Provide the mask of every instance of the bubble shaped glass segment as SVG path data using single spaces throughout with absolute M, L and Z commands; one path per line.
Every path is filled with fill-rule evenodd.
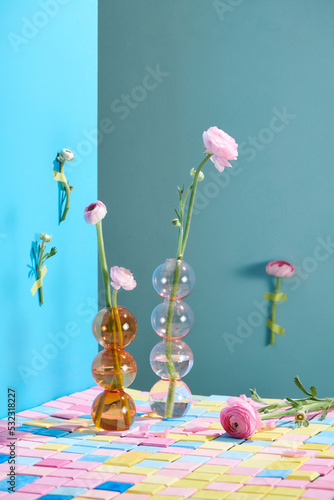
M 119 364 L 119 368 L 122 375 L 123 382 L 123 386 L 126 387 L 130 386 L 136 377 L 137 369 L 136 363 L 132 355 L 124 350 L 105 349 L 97 354 L 92 364 L 92 375 L 97 384 L 109 391 L 116 390 L 120 384 L 117 360 Z
M 118 319 L 115 313 L 115 308 L 107 307 L 98 312 L 93 321 L 92 328 L 94 336 L 98 343 L 104 347 L 112 347 L 117 344 L 119 346 L 121 339 L 120 340 L 119 330 L 117 322 Z M 121 347 L 124 347 L 130 344 L 134 339 L 137 332 L 137 321 L 133 314 L 123 307 L 117 307 L 118 315 L 122 330 L 123 341 Z
M 178 418 L 183 416 L 189 409 L 191 405 L 192 395 L 187 385 L 182 380 L 175 380 L 175 390 L 173 412 L 171 416 L 173 418 Z M 150 406 L 153 412 L 161 416 L 165 416 L 168 392 L 169 384 L 169 380 L 159 380 L 152 388 L 149 395 Z
M 153 274 L 152 281 L 155 290 L 162 298 L 169 299 L 171 298 L 174 275 L 177 259 L 173 259 L 167 259 L 164 263 L 157 267 Z M 180 276 L 175 298 L 180 299 L 187 297 L 192 291 L 195 285 L 196 279 L 195 274 L 191 266 L 184 261 L 181 262 Z
M 92 415 L 92 419 L 96 427 L 108 431 L 121 431 L 126 430 L 133 424 L 136 414 L 136 409 L 135 404 L 132 398 L 122 390 L 118 390 L 116 391 L 104 391 L 96 397 L 93 403 L 91 415 Z M 126 415 L 129 414 L 129 422 Z
M 179 339 L 185 337 L 189 332 L 193 326 L 194 322 L 194 315 L 190 306 L 181 300 L 176 300 L 175 302 L 171 324 L 170 331 L 169 333 L 173 339 Z M 168 337 L 166 329 L 169 305 L 169 301 L 166 300 L 157 306 L 153 311 L 151 317 L 151 323 L 154 330 L 158 335 L 164 338 Z
M 181 340 L 173 340 L 171 343 L 171 356 L 174 367 L 177 373 L 176 378 L 180 379 L 186 375 L 191 369 L 193 365 L 193 354 L 189 346 Z M 166 355 L 166 342 L 165 340 L 155 345 L 150 354 L 150 364 L 153 371 L 160 377 L 165 380 L 169 380 L 169 374 L 167 365 L 168 359 Z

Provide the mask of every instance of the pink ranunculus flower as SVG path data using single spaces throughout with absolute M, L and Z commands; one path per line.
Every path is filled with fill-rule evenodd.
M 107 212 L 106 206 L 100 201 L 99 200 L 94 203 L 92 203 L 88 206 L 86 208 L 84 212 L 84 218 L 87 224 L 92 224 L 94 225 L 101 221 L 105 216 Z
M 272 275 L 278 278 L 289 278 L 293 276 L 295 272 L 295 270 L 293 266 L 289 263 L 285 261 L 279 260 L 275 260 L 277 261 L 272 261 L 267 264 L 266 268 L 266 272 L 270 275 Z
M 130 270 L 123 268 L 124 267 L 113 266 L 110 270 L 111 284 L 114 289 L 118 290 L 122 288 L 129 291 L 135 288 L 137 284 Z
M 220 421 L 223 428 L 231 437 L 246 439 L 253 435 L 255 431 L 259 431 L 261 428 L 261 419 L 260 415 L 250 403 L 242 397 L 238 398 L 234 397 L 231 401 L 227 399 L 227 406 L 222 409 L 220 415 Z
M 227 134 L 215 126 L 210 128 L 203 133 L 203 139 L 204 145 L 208 152 L 212 154 L 211 160 L 214 164 L 216 168 L 219 172 L 223 172 L 226 167 L 231 167 L 231 166 L 228 160 L 235 160 L 238 155 L 238 145 L 232 137 Z

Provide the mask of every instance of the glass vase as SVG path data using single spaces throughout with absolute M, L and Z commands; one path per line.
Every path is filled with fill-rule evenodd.
M 151 410 L 155 413 L 165 418 L 174 418 L 184 416 L 191 405 L 192 396 L 188 386 L 180 379 L 188 374 L 193 365 L 193 353 L 187 344 L 182 340 L 190 331 L 194 323 L 194 317 L 192 309 L 182 300 L 192 292 L 196 281 L 195 274 L 191 266 L 182 260 L 176 259 L 167 259 L 164 263 L 157 267 L 153 274 L 152 281 L 154 290 L 165 300 L 153 310 L 151 317 L 151 323 L 154 330 L 163 340 L 152 349 L 150 356 L 151 369 L 161 378 L 151 389 L 149 398 Z
M 94 399 L 92 407 L 92 419 L 97 428 L 109 431 L 121 431 L 129 429 L 136 417 L 136 408 L 131 396 L 124 392 L 124 388 L 128 387 L 135 379 L 137 368 L 135 360 L 124 348 L 132 342 L 137 332 L 137 323 L 135 317 L 123 307 L 107 307 L 98 312 L 93 321 L 92 329 L 95 339 L 105 348 L 97 354 L 92 364 L 92 373 L 94 380 L 105 390 Z

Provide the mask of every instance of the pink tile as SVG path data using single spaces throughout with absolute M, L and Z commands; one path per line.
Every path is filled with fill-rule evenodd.
M 91 455 L 95 455 L 93 454 L 100 455 L 104 455 L 112 457 L 117 457 L 126 453 L 126 452 L 122 450 L 110 449 L 103 448 L 99 448 L 99 449 L 91 453 Z
M 287 479 L 285 480 L 281 480 L 277 486 L 282 487 L 286 487 L 297 488 L 306 489 L 306 488 L 309 483 L 308 481 L 298 480 L 291 480 Z
M 214 457 L 212 458 L 216 457 L 222 453 L 222 450 L 205 449 L 197 448 L 198 449 L 192 450 L 187 454 L 190 455 L 197 456 Z M 174 447 L 174 449 L 177 449 L 177 447 Z M 238 462 L 240 461 L 235 461 Z
M 10 500 L 36 500 L 41 495 L 29 493 L 24 493 L 17 492 L 9 494 L 10 496 Z
M 53 477 L 49 476 L 45 476 L 35 480 L 32 484 L 51 485 L 49 486 L 59 487 L 63 485 L 70 480 L 68 479 L 70 478 Z
M 94 490 L 89 490 L 85 492 L 80 494 L 80 497 L 84 497 L 93 498 L 104 500 L 110 500 L 118 496 L 118 500 L 120 498 L 119 493 L 105 490 L 101 490 L 93 489 Z M 152 495 L 150 495 L 146 498 L 148 498 Z
M 81 475 L 83 471 L 80 469 L 55 469 L 50 475 L 50 477 L 58 477 L 62 478 L 65 477 L 71 479 L 75 478 Z
M 62 402 L 55 400 L 57 401 L 51 401 L 47 403 L 44 403 L 43 406 L 45 406 L 53 408 L 66 409 L 72 405 L 67 403 Z
M 308 465 L 308 463 L 307 463 L 297 470 L 304 471 L 313 471 L 317 472 L 322 476 L 324 476 L 333 470 L 333 468 L 327 465 L 322 465 L 324 466 L 318 465 Z
M 183 455 L 187 455 L 189 450 L 185 449 L 187 448 L 177 447 L 172 447 L 172 446 L 163 450 L 163 453 L 167 453 Z M 221 452 L 220 450 L 219 455 Z
M 182 497 L 187 498 L 189 497 L 197 492 L 198 492 L 198 488 L 194 487 L 194 488 L 171 487 L 169 487 L 165 489 L 160 491 L 159 494 L 169 496 L 167 495 L 174 496 L 184 496 Z
M 71 461 L 69 460 L 63 460 L 56 458 L 48 458 L 38 462 L 38 466 L 45 467 L 51 467 L 60 468 L 67 464 L 71 463 Z
M 310 436 L 308 435 L 297 434 L 293 434 L 287 433 L 278 438 L 276 441 L 279 443 L 280 439 L 281 440 L 287 441 L 285 440 L 292 441 L 299 441 L 304 442 L 310 438 Z
M 70 410 L 60 410 L 56 412 L 51 414 L 51 417 L 67 419 L 70 419 L 79 417 L 85 414 L 86 413 L 78 411 Z
M 195 462 L 184 462 L 176 461 L 169 464 L 164 467 L 164 470 L 179 470 L 192 471 L 198 468 L 202 464 Z
M 63 466 L 63 469 L 74 469 L 78 470 L 89 471 L 98 467 L 102 465 L 101 462 L 80 461 L 79 461 L 75 461 L 67 464 Z
M 215 465 L 228 466 L 233 467 L 237 465 L 241 462 L 243 461 L 239 460 L 231 459 L 219 458 L 215 458 L 211 460 L 207 462 L 206 461 L 206 465 Z
M 20 493 L 29 493 L 41 495 L 44 495 L 50 492 L 55 489 L 55 486 L 51 485 L 39 484 L 35 484 L 35 482 L 21 487 L 19 490 Z
M 16 414 L 21 417 L 27 418 L 27 421 L 32 420 L 40 419 L 44 419 L 48 416 L 45 413 L 33 411 L 31 410 L 26 410 Z
M 84 401 L 84 404 L 76 404 L 72 406 L 67 410 L 71 411 L 80 412 L 84 415 L 85 414 L 90 414 L 91 410 L 91 405 L 87 405 L 87 403 L 88 402 Z
M 333 500 L 334 498 L 334 490 L 330 491 L 330 490 L 321 489 L 317 489 L 316 492 L 316 499 Z M 315 498 L 315 492 L 313 488 L 312 489 L 308 489 L 305 493 L 302 494 L 300 498 Z
M 29 440 L 23 439 L 19 441 L 17 449 L 18 448 L 35 448 L 37 446 L 36 442 Z
M 235 466 L 237 467 L 233 467 L 229 470 L 225 472 L 225 474 L 240 475 L 256 476 L 258 474 L 264 469 L 262 468 L 245 467 L 241 467 Z
M 279 478 L 273 478 L 259 477 L 255 477 L 245 482 L 245 484 L 250 485 L 259 485 L 278 486 L 278 483 L 282 480 Z
M 332 481 L 326 481 L 325 477 L 324 479 L 317 480 L 307 483 L 306 489 L 320 489 L 334 491 L 334 486 Z
M 185 476 L 189 475 L 189 471 L 185 470 L 176 470 L 168 469 L 164 468 L 164 469 L 159 470 L 159 476 L 167 476 L 176 477 L 180 479 L 184 478 Z
M 105 481 L 104 480 L 100 478 L 101 479 L 75 478 L 77 479 L 68 480 L 70 481 L 66 482 L 66 487 L 81 487 L 91 489 L 93 489 L 100 484 L 101 484 Z
M 48 475 L 57 470 L 56 468 L 48 467 L 41 467 L 36 465 L 34 466 L 29 466 L 24 469 L 24 475 L 39 476 L 44 476 Z
M 176 442 L 177 441 L 173 439 L 163 438 L 150 438 L 145 441 L 145 446 L 150 446 L 167 447 L 172 444 Z
M 318 458 L 312 458 L 306 463 L 309 465 L 325 465 L 333 467 L 334 463 L 334 459 Z
M 334 481 L 334 471 L 330 472 L 330 473 L 326 475 L 326 480 Z
M 61 398 L 59 398 L 59 401 L 71 404 L 71 407 L 69 408 L 73 409 L 73 406 L 78 405 L 83 405 L 87 406 L 87 402 L 85 399 L 81 399 L 71 396 L 65 396 Z
M 144 444 L 145 446 L 146 442 L 146 439 L 140 438 L 135 438 L 127 437 L 129 438 L 124 437 L 123 439 L 122 437 L 122 443 L 129 444 L 133 444 L 137 445 Z
M 233 492 L 237 491 L 239 489 L 244 485 L 240 484 L 232 483 L 216 482 L 212 482 L 212 483 L 205 487 L 204 490 L 226 491 Z
M 53 458 L 57 459 L 64 460 L 70 461 L 69 462 L 78 460 L 84 456 L 84 454 L 72 453 L 61 452 L 56 454 L 58 455 L 57 456 Z
M 6 463 L 4 463 L 0 464 L 0 471 L 3 472 L 9 472 L 10 468 L 10 463 L 9 465 L 7 461 Z M 20 472 L 27 469 L 27 466 L 23 464 L 16 464 L 15 466 L 16 472 Z
M 21 448 L 18 452 L 18 456 L 22 456 L 35 458 L 39 458 L 44 459 L 42 458 L 47 458 L 53 455 L 57 455 L 57 452 L 50 450 L 40 450 L 24 448 L 25 449 Z M 38 446 L 38 443 L 34 445 Z
M 101 472 L 89 471 L 91 472 L 83 472 L 85 473 L 79 475 L 78 477 L 83 479 L 87 478 L 88 479 L 101 479 L 102 481 L 103 482 L 108 481 L 112 479 L 113 481 L 116 476 L 116 474 Z
M 31 435 L 33 436 L 29 436 L 29 441 L 31 441 L 37 443 L 44 444 L 42 443 L 48 442 L 52 440 L 53 439 L 49 437 L 51 436 L 37 435 Z M 38 444 L 35 445 L 38 446 Z
M 136 484 L 140 482 L 148 476 L 133 474 L 119 474 L 113 478 L 113 481 L 117 481 L 121 482 L 130 483 Z
M 52 426 L 52 429 L 57 430 L 63 430 L 69 432 L 73 432 L 80 428 L 80 427 L 84 427 L 82 425 L 78 424 L 62 423 L 64 424 L 59 424 Z

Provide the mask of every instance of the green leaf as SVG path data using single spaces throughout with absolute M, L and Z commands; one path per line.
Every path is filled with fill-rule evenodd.
M 251 396 L 253 401 L 257 402 L 266 406 L 269 405 L 267 404 L 269 403 L 264 400 L 257 394 L 256 389 L 250 389 Z
M 324 420 L 326 417 L 330 408 L 331 408 L 330 404 L 324 411 L 319 418 L 320 421 Z
M 302 405 L 297 401 L 295 401 L 287 397 L 285 399 L 290 403 L 293 408 L 298 408 L 296 409 L 302 408 Z
M 176 208 L 174 208 L 174 210 L 180 222 L 180 216 Z
M 309 396 L 312 396 L 312 394 L 306 390 L 304 386 L 302 384 L 299 378 L 299 376 L 297 376 L 294 378 L 294 382 L 297 387 L 304 393 Z
M 317 389 L 313 386 L 311 386 L 310 389 L 311 393 L 313 398 L 316 398 L 317 394 Z

